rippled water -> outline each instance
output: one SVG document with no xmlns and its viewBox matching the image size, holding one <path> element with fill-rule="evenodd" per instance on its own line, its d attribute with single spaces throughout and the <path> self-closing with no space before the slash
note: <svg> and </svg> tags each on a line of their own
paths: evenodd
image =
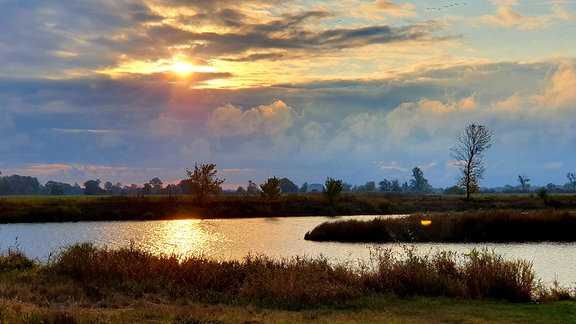
<svg viewBox="0 0 576 324">
<path fill-rule="evenodd" d="M 49 223 L 39 224 L 14 224 L 0 225 L 0 251 L 16 245 L 29 256 L 43 261 L 66 246 L 80 242 L 91 242 L 98 246 L 105 246 L 112 248 L 129 246 L 132 242 L 143 249 L 156 253 L 175 253 L 179 255 L 202 255 L 219 260 L 241 259 L 250 254 L 262 254 L 277 258 L 289 258 L 295 256 L 308 256 L 313 257 L 322 255 L 336 262 L 347 262 L 351 265 L 357 265 L 359 260 L 367 261 L 375 246 L 390 248 L 400 253 L 404 248 L 398 244 L 361 244 L 313 242 L 303 240 L 304 234 L 323 222 L 353 217 L 289 217 L 287 218 L 267 218 L 233 219 L 108 222 Z M 562 284 L 572 286 L 576 285 L 576 243 L 480 244 L 436 244 L 414 244 L 420 253 L 426 253 L 438 250 L 448 250 L 460 253 L 468 253 L 473 248 L 489 248 L 509 259 L 523 259 L 531 261 L 538 277 L 545 283 L 549 283 L 556 279 Z M 353 218 L 370 219 L 374 216 L 354 216 Z"/>
</svg>

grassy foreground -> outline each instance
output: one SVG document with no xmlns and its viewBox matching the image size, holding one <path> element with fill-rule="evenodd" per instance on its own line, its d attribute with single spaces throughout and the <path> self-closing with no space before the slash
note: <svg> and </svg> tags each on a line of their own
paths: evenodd
<svg viewBox="0 0 576 324">
<path fill-rule="evenodd" d="M 248 256 L 242 261 L 216 261 L 200 257 L 181 257 L 174 255 L 154 255 L 133 247 L 114 250 L 100 249 L 88 244 L 78 244 L 68 248 L 45 264 L 39 264 L 16 250 L 10 249 L 0 255 L 0 323 L 124 323 L 143 322 L 166 323 L 228 323 L 367 322 L 399 322 L 422 323 L 465 322 L 482 323 L 505 322 L 563 323 L 576 321 L 576 304 L 572 290 L 559 287 L 546 288 L 535 283 L 531 265 L 523 261 L 508 261 L 488 251 L 474 251 L 460 259 L 448 251 L 419 257 L 408 247 L 403 258 L 387 250 L 375 250 L 370 261 L 357 266 L 333 265 L 323 258 L 310 259 L 297 257 L 291 259 L 273 260 L 264 256 Z"/>
</svg>

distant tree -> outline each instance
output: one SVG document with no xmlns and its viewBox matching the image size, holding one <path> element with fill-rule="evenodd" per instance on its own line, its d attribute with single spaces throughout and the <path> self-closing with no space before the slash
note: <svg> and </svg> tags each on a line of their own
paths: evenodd
<svg viewBox="0 0 576 324">
<path fill-rule="evenodd" d="M 374 181 L 367 181 L 364 186 L 364 190 L 367 192 L 375 192 L 376 190 L 376 185 Z"/>
<path fill-rule="evenodd" d="M 187 179 L 183 180 L 181 180 L 178 184 L 179 189 L 182 194 L 185 195 L 190 195 L 192 194 L 190 190 L 189 180 Z"/>
<path fill-rule="evenodd" d="M 300 193 L 307 193 L 308 191 L 308 183 L 306 182 L 304 182 L 300 188 Z"/>
<path fill-rule="evenodd" d="M 412 169 L 412 176 L 414 178 L 410 180 L 410 191 L 421 193 L 427 193 L 432 192 L 432 188 L 426 178 L 424 178 L 424 174 L 422 170 L 418 167 L 416 167 Z"/>
<path fill-rule="evenodd" d="M 465 190 L 461 187 L 456 185 L 445 189 L 444 192 L 444 194 L 449 195 L 460 195 L 465 194 Z"/>
<path fill-rule="evenodd" d="M 104 189 L 108 192 L 106 193 L 111 194 L 113 188 L 113 184 L 109 181 L 108 181 L 104 183 Z"/>
<path fill-rule="evenodd" d="M 265 183 L 260 185 L 261 191 L 261 195 L 264 199 L 268 201 L 272 201 L 276 200 L 280 197 L 281 193 L 280 185 L 280 181 L 278 178 L 274 177 L 273 178 L 269 178 Z"/>
<path fill-rule="evenodd" d="M 567 177 L 569 181 L 569 185 L 571 186 L 571 191 L 576 192 L 576 174 L 572 173 L 568 172 L 570 173 L 567 173 Z"/>
<path fill-rule="evenodd" d="M 256 195 L 260 193 L 260 188 L 259 190 L 258 185 L 250 180 L 249 179 L 248 185 L 246 191 L 247 194 L 250 195 Z"/>
<path fill-rule="evenodd" d="M 59 195 L 64 195 L 64 187 L 59 183 L 54 183 L 49 187 L 50 193 L 50 195 L 56 195 L 61 196 Z"/>
<path fill-rule="evenodd" d="M 341 185 L 343 186 L 343 190 L 341 191 L 345 192 L 349 192 L 352 191 L 352 185 L 348 183 L 345 182 Z"/>
<path fill-rule="evenodd" d="M 163 183 L 158 177 L 154 177 L 153 179 L 149 180 L 149 184 L 150 184 L 152 188 L 152 192 L 155 194 L 159 194 L 161 191 Z"/>
<path fill-rule="evenodd" d="M 372 192 L 376 191 L 376 186 L 374 181 L 368 181 L 363 185 L 359 185 L 354 187 L 352 191 L 359 192 Z"/>
<path fill-rule="evenodd" d="M 336 180 L 332 178 L 328 177 L 325 182 L 325 184 L 324 188 L 322 192 L 324 196 L 328 201 L 330 204 L 334 204 L 339 197 L 343 189 L 343 185 L 342 180 Z"/>
<path fill-rule="evenodd" d="M 279 180 L 279 185 L 282 193 L 284 194 L 293 193 L 297 193 L 299 190 L 298 186 L 293 183 L 292 181 L 287 178 L 283 178 Z"/>
<path fill-rule="evenodd" d="M 392 184 L 389 180 L 385 179 L 383 179 L 383 180 L 379 182 L 379 191 L 385 192 L 392 191 Z"/>
<path fill-rule="evenodd" d="M 167 192 L 170 197 L 174 195 L 178 195 L 182 193 L 180 189 L 181 189 L 180 186 L 173 184 L 168 184 L 166 187 Z"/>
<path fill-rule="evenodd" d="M 464 133 L 458 137 L 458 144 L 451 148 L 451 157 L 455 159 L 460 170 L 460 174 L 458 178 L 459 184 L 466 189 L 466 198 L 469 199 L 472 192 L 477 192 L 479 188 L 479 182 L 483 177 L 485 169 L 483 165 L 482 159 L 486 150 L 491 147 L 491 133 L 484 125 L 470 124 L 465 129 Z"/>
<path fill-rule="evenodd" d="M 410 184 L 409 186 L 408 182 L 404 181 L 402 184 L 401 189 L 401 191 L 406 192 L 410 191 Z"/>
<path fill-rule="evenodd" d="M 240 186 L 236 189 L 236 193 L 239 194 L 244 195 L 246 192 L 247 191 L 243 188 L 245 187 Z"/>
<path fill-rule="evenodd" d="M 527 192 L 529 190 L 530 186 L 529 181 L 530 183 L 530 179 L 525 175 L 519 175 L 518 178 L 519 183 L 521 191 L 523 192 Z"/>
<path fill-rule="evenodd" d="M 101 180 L 97 179 L 95 180 L 89 180 L 85 182 L 84 183 L 84 191 L 85 195 L 104 195 L 107 191 L 100 187 Z"/>
<path fill-rule="evenodd" d="M 398 179 L 393 179 L 391 183 L 391 191 L 395 192 L 399 192 L 403 190 L 402 189 L 400 185 L 400 183 Z"/>
<path fill-rule="evenodd" d="M 196 196 L 197 203 L 202 206 L 210 195 L 218 195 L 221 191 L 220 185 L 226 180 L 222 179 L 218 179 L 217 176 L 216 164 L 201 164 L 199 167 L 196 163 L 194 166 L 194 172 L 186 168 L 186 172 L 188 177 L 187 182 L 189 187 L 190 193 Z"/>
<path fill-rule="evenodd" d="M 146 196 L 148 196 L 152 194 L 152 185 L 149 183 L 144 183 L 141 189 L 141 195 Z"/>
</svg>

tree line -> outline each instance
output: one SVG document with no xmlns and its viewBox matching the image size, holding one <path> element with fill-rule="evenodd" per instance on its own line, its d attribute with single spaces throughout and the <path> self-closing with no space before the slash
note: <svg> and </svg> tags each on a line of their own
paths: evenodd
<svg viewBox="0 0 576 324">
<path fill-rule="evenodd" d="M 384 179 L 378 182 L 369 181 L 362 185 L 353 185 L 329 177 L 323 185 L 303 183 L 300 187 L 287 178 L 272 177 L 262 184 L 257 184 L 249 180 L 246 187 L 240 186 L 235 190 L 236 194 L 260 196 L 268 200 L 273 200 L 283 194 L 307 193 L 317 191 L 325 194 L 329 200 L 333 200 L 341 192 L 363 193 L 368 192 L 408 192 L 425 194 L 437 193 L 465 195 L 468 200 L 474 192 L 494 193 L 518 193 L 533 192 L 560 193 L 576 193 L 576 173 L 567 173 L 568 182 L 563 185 L 549 184 L 544 187 L 532 188 L 528 176 L 519 174 L 517 186 L 507 185 L 501 189 L 491 188 L 480 188 L 480 181 L 483 177 L 485 170 L 482 160 L 486 152 L 491 146 L 491 133 L 485 125 L 469 124 L 457 139 L 457 144 L 450 148 L 450 154 L 459 170 L 456 185 L 445 189 L 434 189 L 425 177 L 422 169 L 416 166 L 412 170 L 411 180 L 402 182 L 397 179 Z M 217 178 L 216 164 L 195 164 L 192 170 L 186 169 L 187 178 L 176 184 L 165 185 L 158 177 L 151 178 L 147 183 L 126 185 L 109 182 L 102 183 L 99 179 L 87 180 L 82 188 L 78 183 L 71 185 L 67 183 L 48 181 L 44 186 L 34 177 L 17 175 L 0 176 L 0 195 L 125 195 L 138 196 L 161 195 L 194 195 L 201 204 L 208 196 L 221 193 L 221 185 L 225 180 Z"/>
</svg>

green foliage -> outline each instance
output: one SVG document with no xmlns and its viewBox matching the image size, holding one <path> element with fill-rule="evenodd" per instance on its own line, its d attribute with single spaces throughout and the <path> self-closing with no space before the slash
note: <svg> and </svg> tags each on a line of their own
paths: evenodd
<svg viewBox="0 0 576 324">
<path fill-rule="evenodd" d="M 432 192 L 432 186 L 431 186 L 426 178 L 424 178 L 424 174 L 422 170 L 420 168 L 416 167 L 412 169 L 412 178 L 410 181 L 410 190 L 414 192 L 421 193 L 428 193 Z"/>
<path fill-rule="evenodd" d="M 330 177 L 328 177 L 325 182 L 325 184 L 324 188 L 322 192 L 324 196 L 328 201 L 330 204 L 334 204 L 338 199 L 343 189 L 343 184 L 342 180 L 337 180 Z"/>
<path fill-rule="evenodd" d="M 202 206 L 210 195 L 218 195 L 221 190 L 220 185 L 226 180 L 217 178 L 216 164 L 202 164 L 199 166 L 195 163 L 193 172 L 187 168 L 186 171 L 188 178 L 187 182 L 191 193 L 196 197 L 198 204 Z"/>
<path fill-rule="evenodd" d="M 262 198 L 267 201 L 272 201 L 276 200 L 281 196 L 280 181 L 278 178 L 274 177 L 273 178 L 269 178 L 265 183 L 260 185 L 261 191 L 262 189 L 261 196 Z"/>
</svg>

